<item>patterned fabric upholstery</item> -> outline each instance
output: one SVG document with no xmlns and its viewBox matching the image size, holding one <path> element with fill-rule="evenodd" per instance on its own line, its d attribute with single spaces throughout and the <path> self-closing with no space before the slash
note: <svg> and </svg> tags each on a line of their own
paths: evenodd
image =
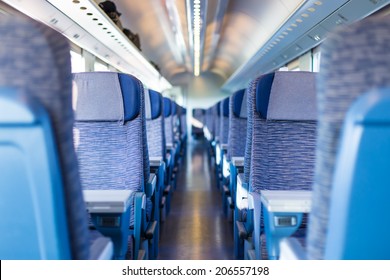
<svg viewBox="0 0 390 280">
<path fill-rule="evenodd" d="M 161 157 L 165 162 L 166 153 L 165 134 L 165 130 L 163 112 L 163 99 L 161 94 L 155 91 L 149 90 L 149 94 L 150 98 L 146 98 L 145 101 L 148 100 L 150 101 L 145 103 L 146 111 L 150 111 L 146 108 L 151 107 L 150 112 L 156 112 L 149 117 L 147 115 L 146 125 L 149 154 L 150 157 Z M 158 107 L 160 109 L 152 109 Z"/>
<path fill-rule="evenodd" d="M 318 138 L 316 153 L 316 161 L 315 176 L 313 188 L 313 206 L 309 222 L 309 229 L 307 243 L 308 259 L 322 259 L 324 255 L 324 249 L 327 231 L 328 215 L 336 153 L 338 146 L 341 126 L 346 112 L 354 100 L 362 94 L 373 89 L 390 86 L 390 73 L 389 69 L 390 61 L 390 17 L 385 17 L 371 17 L 343 29 L 339 29 L 335 34 L 330 35 L 321 48 L 322 55 L 321 62 L 321 71 L 318 81 L 318 97 L 319 115 Z"/>
<path fill-rule="evenodd" d="M 271 87 L 258 87 L 254 96 L 256 100 L 256 111 L 253 117 L 253 127 L 252 158 L 250 172 L 250 180 L 252 191 L 292 189 L 308 190 L 312 187 L 314 168 L 314 157 L 316 133 L 315 79 L 315 74 L 308 72 L 275 72 Z M 295 113 L 295 115 L 288 115 L 288 110 Z M 289 107 L 281 112 L 278 108 Z"/>
<path fill-rule="evenodd" d="M 173 133 L 174 141 L 175 143 L 179 143 L 181 139 L 181 124 L 180 111 L 180 107 L 176 102 L 172 100 L 172 117 Z"/>
<path fill-rule="evenodd" d="M 251 147 L 251 154 L 247 149 L 246 157 L 251 156 L 249 167 L 250 191 L 257 192 L 264 190 L 310 190 L 313 182 L 315 141 L 316 137 L 316 122 L 317 112 L 316 107 L 315 74 L 308 72 L 277 72 L 261 76 L 252 82 L 248 88 L 248 130 L 252 137 L 252 142 L 248 136 L 247 141 Z M 305 216 L 301 226 L 294 235 L 301 239 L 306 231 L 307 220 Z M 262 232 L 262 258 L 266 259 L 265 240 Z M 263 229 L 263 216 L 259 224 Z M 248 161 L 246 161 L 245 168 L 248 168 Z"/>
<path fill-rule="evenodd" d="M 220 122 L 221 116 L 220 111 L 221 113 L 220 108 L 221 102 L 217 102 L 212 108 L 213 108 L 213 116 L 214 126 L 214 133 L 215 137 L 219 140 L 220 132 Z"/>
<path fill-rule="evenodd" d="M 227 98 L 220 102 L 220 125 L 219 136 L 219 140 L 221 144 L 228 144 L 229 126 L 229 98 Z"/>
<path fill-rule="evenodd" d="M 75 123 L 75 144 L 78 157 L 82 185 L 84 189 L 126 189 L 143 192 L 149 178 L 149 160 L 147 147 L 144 100 L 144 89 L 142 83 L 135 78 L 127 75 L 110 72 L 96 72 L 92 73 L 82 73 L 74 74 L 74 81 L 78 90 L 76 114 L 78 117 L 84 107 L 82 103 L 96 104 L 99 97 L 100 91 L 95 89 L 107 88 L 107 81 L 110 80 L 111 95 L 123 96 L 123 99 L 116 99 L 122 104 L 116 104 L 119 108 L 123 108 L 123 112 L 129 111 L 125 107 L 137 107 L 138 114 L 130 121 L 121 120 L 111 121 L 85 121 L 79 118 Z M 139 102 L 134 103 L 126 102 L 125 95 L 137 96 Z M 89 95 L 89 100 L 80 97 L 89 93 L 91 90 L 95 90 L 93 95 Z M 92 109 L 99 110 L 99 105 L 89 108 L 91 114 L 93 114 Z M 134 222 L 134 216 L 132 213 L 130 223 L 131 227 Z M 127 100 L 136 100 L 130 96 Z"/>
<path fill-rule="evenodd" d="M 228 146 L 227 159 L 229 160 L 233 157 L 243 157 L 245 153 L 245 146 L 246 142 L 244 136 L 247 132 L 246 91 L 243 89 L 238 91 L 231 96 L 229 100 L 229 125 Z"/>
<path fill-rule="evenodd" d="M 211 139 L 208 140 L 210 140 L 214 139 L 214 129 L 215 131 L 214 124 L 214 116 L 213 107 L 211 107 L 206 110 L 205 119 L 207 128 L 211 134 Z"/>
<path fill-rule="evenodd" d="M 184 139 L 186 137 L 187 133 L 187 120 L 186 109 L 182 107 L 180 107 L 180 120 L 182 139 Z"/>
<path fill-rule="evenodd" d="M 253 123 L 253 119 L 255 108 L 255 98 L 257 85 L 262 77 L 260 77 L 256 79 L 252 81 L 251 81 L 246 92 L 247 92 L 247 127 L 246 140 L 244 160 L 244 182 L 249 183 L 250 171 L 251 162 L 252 142 Z"/>
<path fill-rule="evenodd" d="M 14 87 L 37 98 L 46 109 L 51 119 L 57 145 L 63 180 L 67 220 L 71 247 L 72 259 L 89 259 L 89 237 L 85 204 L 82 195 L 76 155 L 74 151 L 72 128 L 73 124 L 71 70 L 70 65 L 70 50 L 67 40 L 57 32 L 50 28 L 34 21 L 15 17 L 0 16 L 0 32 L 2 41 L 0 45 L 0 86 Z"/>
<path fill-rule="evenodd" d="M 174 141 L 173 129 L 172 112 L 171 107 L 172 109 L 172 104 L 170 99 L 165 97 L 164 98 L 164 120 L 165 132 L 166 144 L 168 144 L 173 145 Z"/>
<path fill-rule="evenodd" d="M 181 127 L 179 113 L 179 108 L 178 110 L 179 105 L 174 101 L 172 99 L 172 115 L 171 113 L 172 120 L 174 141 L 179 143 L 180 139 L 181 131 Z"/>
</svg>

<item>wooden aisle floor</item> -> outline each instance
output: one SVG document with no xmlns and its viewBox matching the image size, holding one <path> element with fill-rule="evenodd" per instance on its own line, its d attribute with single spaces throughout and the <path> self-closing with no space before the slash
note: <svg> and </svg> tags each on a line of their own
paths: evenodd
<svg viewBox="0 0 390 280">
<path fill-rule="evenodd" d="M 182 163 L 177 181 L 177 188 L 173 195 L 171 203 L 171 211 L 161 228 L 161 237 L 159 247 L 159 260 L 214 260 L 233 259 L 233 238 L 232 225 L 222 213 L 221 201 L 221 195 L 216 187 L 214 171 L 210 166 L 207 150 L 207 144 L 206 140 L 197 140 L 191 139 L 187 146 L 187 153 Z"/>
</svg>

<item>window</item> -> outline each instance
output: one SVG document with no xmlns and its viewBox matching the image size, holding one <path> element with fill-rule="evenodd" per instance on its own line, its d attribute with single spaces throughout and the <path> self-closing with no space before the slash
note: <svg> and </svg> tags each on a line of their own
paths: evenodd
<svg viewBox="0 0 390 280">
<path fill-rule="evenodd" d="M 321 54 L 320 49 L 319 47 L 315 47 L 317 48 L 313 49 L 313 53 L 312 66 L 313 72 L 319 72 L 320 70 L 320 66 Z"/>
<path fill-rule="evenodd" d="M 78 53 L 72 50 L 70 51 L 71 57 L 71 68 L 73 73 L 81 72 L 85 72 L 85 61 L 81 54 Z"/>
<path fill-rule="evenodd" d="M 99 61 L 96 57 L 96 60 L 94 64 L 94 71 L 102 71 L 104 72 L 109 71 L 107 64 L 103 63 L 105 62 Z"/>
</svg>

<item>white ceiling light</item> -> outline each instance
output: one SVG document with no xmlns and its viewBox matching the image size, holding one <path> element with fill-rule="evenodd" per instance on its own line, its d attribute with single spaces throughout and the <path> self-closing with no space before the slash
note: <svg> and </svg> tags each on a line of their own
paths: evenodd
<svg viewBox="0 0 390 280">
<path fill-rule="evenodd" d="M 190 50 L 193 54 L 193 72 L 196 77 L 200 75 L 203 50 L 205 27 L 204 25 L 206 12 L 207 1 L 195 0 L 187 0 L 186 5 L 187 3 L 188 32 L 189 34 Z"/>
</svg>

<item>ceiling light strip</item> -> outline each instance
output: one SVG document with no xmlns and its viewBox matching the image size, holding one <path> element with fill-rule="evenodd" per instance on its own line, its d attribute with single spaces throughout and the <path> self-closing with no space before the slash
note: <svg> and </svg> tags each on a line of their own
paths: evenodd
<svg viewBox="0 0 390 280">
<path fill-rule="evenodd" d="M 194 44 L 193 48 L 194 58 L 194 74 L 195 76 L 199 76 L 200 72 L 200 68 L 201 46 L 201 1 L 199 0 L 194 0 L 193 3 L 193 42 Z"/>
</svg>

